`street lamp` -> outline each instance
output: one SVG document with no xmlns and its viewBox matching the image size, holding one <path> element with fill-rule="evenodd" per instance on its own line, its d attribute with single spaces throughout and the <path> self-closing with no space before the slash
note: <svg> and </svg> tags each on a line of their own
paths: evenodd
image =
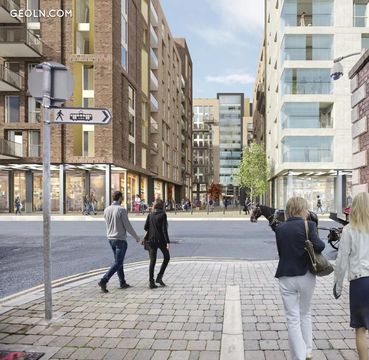
<svg viewBox="0 0 369 360">
<path fill-rule="evenodd" d="M 335 80 L 339 80 L 343 75 L 343 67 L 341 63 L 342 60 L 353 56 L 360 55 L 361 53 L 362 52 L 357 52 L 355 53 L 354 53 L 339 57 L 333 60 L 333 64 L 334 63 L 330 73 L 330 77 L 335 81 Z"/>
</svg>

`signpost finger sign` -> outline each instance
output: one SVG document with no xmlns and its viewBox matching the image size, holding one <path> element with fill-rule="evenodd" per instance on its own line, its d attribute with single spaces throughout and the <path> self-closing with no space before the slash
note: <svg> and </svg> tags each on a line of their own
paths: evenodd
<svg viewBox="0 0 369 360">
<path fill-rule="evenodd" d="M 111 123 L 111 114 L 109 110 L 105 108 L 68 108 L 57 108 L 51 109 L 50 119 L 52 123 L 63 124 L 88 124 L 105 125 Z"/>
</svg>

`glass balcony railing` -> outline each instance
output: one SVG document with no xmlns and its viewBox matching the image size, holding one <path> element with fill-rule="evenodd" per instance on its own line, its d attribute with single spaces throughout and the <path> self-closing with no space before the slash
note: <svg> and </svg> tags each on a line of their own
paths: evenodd
<svg viewBox="0 0 369 360">
<path fill-rule="evenodd" d="M 154 94 L 150 94 L 151 111 L 152 112 L 157 112 L 159 107 L 158 101 L 156 99 L 153 95 Z"/>
<path fill-rule="evenodd" d="M 157 91 L 158 89 L 158 80 L 156 76 L 152 70 L 150 70 L 150 91 Z"/>
<path fill-rule="evenodd" d="M 157 35 L 155 30 L 153 26 L 151 24 L 150 27 L 150 46 L 153 48 L 158 48 L 159 41 L 158 40 L 158 35 Z"/>
<path fill-rule="evenodd" d="M 24 26 L 0 26 L 0 56 L 3 55 L 1 43 L 6 44 L 26 44 L 34 50 L 39 54 L 43 53 L 42 52 L 42 43 L 40 39 L 31 32 L 27 30 Z M 14 57 L 18 57 L 18 54 L 14 50 Z"/>
<path fill-rule="evenodd" d="M 150 49 L 150 63 L 151 69 L 155 69 L 154 70 L 158 69 L 158 59 L 154 51 L 152 50 L 154 49 Z"/>
<path fill-rule="evenodd" d="M 20 8 L 18 4 L 15 1 L 11 0 L 0 0 L 0 7 L 3 7 L 8 13 L 9 11 L 9 17 L 10 15 L 11 17 L 10 12 L 15 10 L 16 11 L 18 12 Z"/>
<path fill-rule="evenodd" d="M 18 74 L 5 67 L 5 66 L 0 64 L 0 82 L 3 81 L 18 89 L 21 89 L 22 83 L 22 77 Z M 1 84 L 0 86 L 0 91 L 1 89 Z"/>
<path fill-rule="evenodd" d="M 7 140 L 3 138 L 1 139 L 0 140 L 0 157 L 1 159 L 1 155 L 9 157 L 22 157 L 22 144 Z"/>
<path fill-rule="evenodd" d="M 282 17 L 282 25 L 286 27 L 295 26 L 303 27 L 318 26 L 333 26 L 333 14 L 321 14 L 305 15 L 304 18 L 301 18 L 301 15 L 291 14 L 283 14 Z"/>
<path fill-rule="evenodd" d="M 155 8 L 152 2 L 150 2 L 150 23 L 154 25 L 154 26 L 158 26 L 159 22 L 159 19 Z"/>
<path fill-rule="evenodd" d="M 286 162 L 333 162 L 333 155 L 331 149 L 323 149 L 301 148 L 292 148 L 283 152 L 283 161 Z"/>
<path fill-rule="evenodd" d="M 282 95 L 294 95 L 313 94 L 311 95 L 318 94 L 331 94 L 332 92 L 332 84 L 327 82 L 328 83 L 318 82 L 307 82 L 303 83 L 299 83 L 297 84 L 291 83 L 283 84 Z"/>
</svg>

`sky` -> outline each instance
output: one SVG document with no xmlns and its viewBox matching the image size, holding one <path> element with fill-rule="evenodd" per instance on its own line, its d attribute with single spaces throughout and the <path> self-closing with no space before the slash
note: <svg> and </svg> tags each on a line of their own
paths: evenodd
<svg viewBox="0 0 369 360">
<path fill-rule="evenodd" d="M 264 0 L 161 0 L 161 4 L 173 36 L 186 38 L 193 63 L 193 98 L 215 98 L 218 92 L 242 92 L 252 99 L 253 87 L 262 41 L 264 17 Z"/>
</svg>

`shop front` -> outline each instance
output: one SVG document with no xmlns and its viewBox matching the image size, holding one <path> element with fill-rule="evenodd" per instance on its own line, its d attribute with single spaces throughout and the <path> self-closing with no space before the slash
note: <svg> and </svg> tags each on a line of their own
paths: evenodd
<svg viewBox="0 0 369 360">
<path fill-rule="evenodd" d="M 33 175 L 33 185 L 32 210 L 35 212 L 39 212 L 43 210 L 42 206 L 43 204 L 42 196 L 43 190 L 43 179 L 42 172 L 33 172 L 32 177 Z M 55 212 L 59 211 L 59 171 L 51 171 L 51 179 L 50 177 L 51 191 L 50 193 L 51 197 L 51 212 Z"/>
<path fill-rule="evenodd" d="M 128 172 L 127 177 L 127 192 L 126 197 L 127 195 L 127 210 L 129 211 L 133 211 L 134 209 L 134 203 L 136 195 L 139 194 L 139 175 Z"/>
<path fill-rule="evenodd" d="M 127 202 L 126 191 L 126 182 L 127 174 L 125 170 L 113 170 L 111 176 L 111 193 L 115 193 L 113 192 L 118 191 L 122 192 L 123 198 L 122 207 L 126 207 Z"/>
<path fill-rule="evenodd" d="M 0 174 L 0 212 L 9 212 L 10 208 L 9 199 L 9 173 L 6 171 L 1 171 Z"/>
<path fill-rule="evenodd" d="M 154 194 L 155 198 L 160 197 L 162 200 L 164 196 L 164 185 L 162 181 L 154 179 L 153 183 L 154 185 Z"/>
</svg>

